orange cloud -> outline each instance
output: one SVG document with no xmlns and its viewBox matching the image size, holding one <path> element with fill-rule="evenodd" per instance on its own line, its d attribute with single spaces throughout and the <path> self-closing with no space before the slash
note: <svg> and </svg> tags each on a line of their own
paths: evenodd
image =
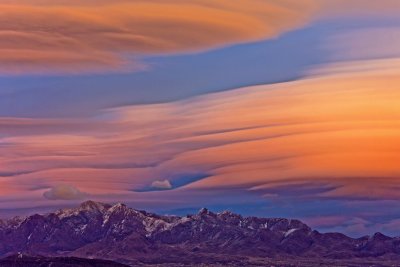
<svg viewBox="0 0 400 267">
<path fill-rule="evenodd" d="M 120 0 L 115 1 L 87 0 L 76 2 L 57 0 L 31 1 L 33 0 L 15 1 L 1 0 L 0 5 L 0 74 L 56 72 L 66 72 L 70 73 L 135 70 L 145 68 L 139 61 L 127 59 L 145 54 L 159 54 L 201 51 L 235 43 L 247 42 L 274 37 L 283 32 L 302 25 L 309 19 L 309 15 L 316 7 L 315 0 L 296 1 L 292 0 L 267 1 L 257 0 L 240 0 L 236 1 L 222 0 L 186 0 L 152 1 L 136 0 L 132 1 Z"/>
<path fill-rule="evenodd" d="M 97 118 L 83 118 L 62 128 L 54 121 L 30 119 L 24 120 L 2 119 L 3 125 L 18 125 L 10 137 L 1 137 L 0 142 L 0 169 L 2 196 L 11 196 L 19 192 L 24 196 L 42 200 L 44 191 L 59 184 L 71 184 L 93 196 L 112 196 L 151 201 L 157 201 L 157 197 L 168 196 L 173 201 L 191 201 L 181 196 L 193 195 L 195 191 L 204 196 L 218 190 L 248 189 L 252 193 L 258 193 L 260 197 L 272 197 L 297 190 L 297 195 L 307 197 L 357 199 L 400 199 L 396 184 L 400 176 L 398 161 L 400 148 L 400 83 L 399 68 L 390 60 L 386 63 L 380 61 L 358 62 L 363 68 L 356 68 L 357 62 L 350 63 L 352 71 L 343 73 L 339 70 L 345 66 L 328 68 L 332 72 L 297 81 L 279 84 L 258 86 L 202 96 L 183 101 L 163 104 L 132 106 L 103 111 L 110 114 L 101 121 Z M 137 192 L 150 187 L 154 181 L 168 181 L 174 189 L 155 192 Z M 48 125 L 39 131 L 40 125 Z M 29 135 L 32 128 L 37 130 Z"/>
<path fill-rule="evenodd" d="M 256 0 L 169 0 L 165 1 L 125 0 L 108 1 L 100 0 L 69 1 L 61 0 L 24 0 L 20 1 L 0 0 L 0 74 L 51 73 L 76 73 L 144 70 L 147 66 L 139 60 L 143 55 L 189 53 L 207 50 L 233 44 L 249 42 L 276 37 L 286 31 L 301 27 L 313 20 L 327 17 L 390 14 L 400 7 L 399 1 L 394 0 L 384 0 L 377 2 L 357 0 L 344 1 L 340 0 L 278 0 L 274 1 Z"/>
</svg>

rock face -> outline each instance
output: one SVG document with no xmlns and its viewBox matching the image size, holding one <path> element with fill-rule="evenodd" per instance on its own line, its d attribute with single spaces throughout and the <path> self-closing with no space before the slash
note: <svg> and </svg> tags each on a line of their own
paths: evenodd
<svg viewBox="0 0 400 267">
<path fill-rule="evenodd" d="M 370 236 L 354 239 L 338 233 L 323 234 L 313 230 L 301 221 L 276 218 L 243 217 L 230 212 L 214 213 L 202 208 L 198 214 L 183 217 L 158 215 L 132 209 L 122 204 L 111 205 L 88 201 L 73 209 L 66 209 L 44 215 L 34 215 L 24 218 L 16 218 L 0 222 L 0 254 L 4 257 L 18 253 L 53 257 L 68 256 L 107 259 L 129 264 L 142 263 L 154 264 L 158 263 L 173 264 L 216 263 L 230 265 L 256 258 L 265 259 L 284 259 L 298 261 L 302 259 L 321 261 L 354 260 L 358 262 L 376 260 L 389 260 L 400 261 L 400 238 L 391 238 L 379 233 Z"/>
</svg>

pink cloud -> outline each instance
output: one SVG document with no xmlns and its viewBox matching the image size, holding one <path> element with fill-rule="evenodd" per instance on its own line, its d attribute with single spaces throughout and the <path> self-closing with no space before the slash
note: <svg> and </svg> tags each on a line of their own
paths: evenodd
<svg viewBox="0 0 400 267">
<path fill-rule="evenodd" d="M 252 189 L 242 193 L 259 195 L 259 199 L 293 194 L 306 198 L 333 199 L 400 199 L 396 182 L 399 176 L 398 165 L 400 103 L 398 69 L 361 72 L 354 75 L 345 75 L 338 73 L 274 85 L 264 85 L 202 96 L 183 101 L 154 105 L 137 105 L 102 111 L 110 116 L 72 120 L 15 119 L 7 118 L 0 119 L 8 135 L 0 138 L 0 159 L 2 196 L 16 195 L 22 198 L 26 196 L 31 199 L 42 200 L 43 189 L 31 190 L 40 184 L 40 188 L 54 187 L 61 183 L 70 184 L 91 195 L 101 197 L 110 192 L 113 198 L 135 199 L 139 197 L 151 201 L 147 192 L 135 192 L 150 185 L 154 181 L 168 180 L 173 185 L 175 179 L 186 173 L 207 173 L 207 178 L 195 179 L 169 191 L 177 202 L 185 192 L 209 192 L 206 198 L 213 194 L 213 190 Z"/>
</svg>

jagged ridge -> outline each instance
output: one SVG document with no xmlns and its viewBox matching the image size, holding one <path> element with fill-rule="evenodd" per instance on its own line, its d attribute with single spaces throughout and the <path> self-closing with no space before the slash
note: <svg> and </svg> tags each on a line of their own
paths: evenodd
<svg viewBox="0 0 400 267">
<path fill-rule="evenodd" d="M 163 216 L 132 209 L 123 204 L 110 205 L 87 200 L 75 209 L 65 209 L 44 215 L 37 214 L 24 218 L 17 217 L 0 223 L 0 255 L 6 256 L 20 252 L 34 255 L 57 256 L 71 256 L 110 259 L 126 263 L 135 263 L 142 262 L 153 263 L 176 262 L 185 263 L 218 261 L 223 262 L 243 261 L 251 257 L 286 259 L 306 258 L 323 259 L 356 259 L 371 258 L 400 260 L 400 239 L 388 237 L 381 234 L 354 239 L 338 233 L 321 234 L 300 221 L 277 218 L 244 217 L 230 212 L 213 213 L 204 208 L 196 214 L 183 217 L 175 216 Z"/>
</svg>

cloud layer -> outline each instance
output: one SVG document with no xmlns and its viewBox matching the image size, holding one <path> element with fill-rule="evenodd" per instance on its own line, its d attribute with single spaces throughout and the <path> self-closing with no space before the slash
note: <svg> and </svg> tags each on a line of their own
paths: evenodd
<svg viewBox="0 0 400 267">
<path fill-rule="evenodd" d="M 387 62 L 388 69 L 382 68 L 383 60 L 359 63 L 364 68 L 355 68 L 356 63 L 352 63 L 353 71 L 333 73 L 297 81 L 273 85 L 266 85 L 207 95 L 173 103 L 135 106 L 106 110 L 99 116 L 72 120 L 20 119 L 0 118 L 4 136 L 0 139 L 1 161 L 1 192 L 3 197 L 13 197 L 19 192 L 28 198 L 40 198 L 45 189 L 60 184 L 72 184 L 93 195 L 132 199 L 137 197 L 147 199 L 153 192 L 139 192 L 144 188 L 171 188 L 171 184 L 177 183 L 178 188 L 156 193 L 173 195 L 179 200 L 182 192 L 193 191 L 211 195 L 213 190 L 228 190 L 234 188 L 242 188 L 265 198 L 290 197 L 329 199 L 400 199 L 397 182 L 400 174 L 398 168 L 400 103 L 398 70 L 393 60 Z M 330 71 L 341 69 L 333 66 Z"/>
<path fill-rule="evenodd" d="M 146 55 L 159 55 L 197 52 L 229 45 L 273 38 L 287 31 L 302 27 L 313 20 L 342 16 L 356 17 L 362 15 L 391 14 L 400 7 L 398 1 L 384 0 L 378 3 L 353 0 L 347 1 L 319 0 L 278 0 L 274 1 L 256 0 L 169 0 L 165 1 L 125 0 L 108 1 L 98 0 L 69 1 L 59 0 L 26 0 L 20 1 L 0 0 L 0 75 L 66 73 L 80 73 L 122 72 L 142 70 L 148 68 L 140 59 Z"/>
<path fill-rule="evenodd" d="M 136 0 L 132 1 L 120 0 L 115 1 L 87 0 L 76 2 L 57 0 L 38 1 L 26 0 L 17 2 L 1 0 L 0 7 L 0 74 L 46 73 L 50 72 L 71 73 L 138 70 L 145 67 L 133 58 L 144 54 L 162 54 L 200 51 L 230 44 L 246 42 L 274 37 L 283 32 L 300 26 L 308 20 L 309 14 L 315 7 L 314 0 L 306 0 L 301 3 L 291 0 L 268 1 L 256 0 L 239 0 L 234 2 L 226 0 L 186 0 L 150 1 Z"/>
</svg>

